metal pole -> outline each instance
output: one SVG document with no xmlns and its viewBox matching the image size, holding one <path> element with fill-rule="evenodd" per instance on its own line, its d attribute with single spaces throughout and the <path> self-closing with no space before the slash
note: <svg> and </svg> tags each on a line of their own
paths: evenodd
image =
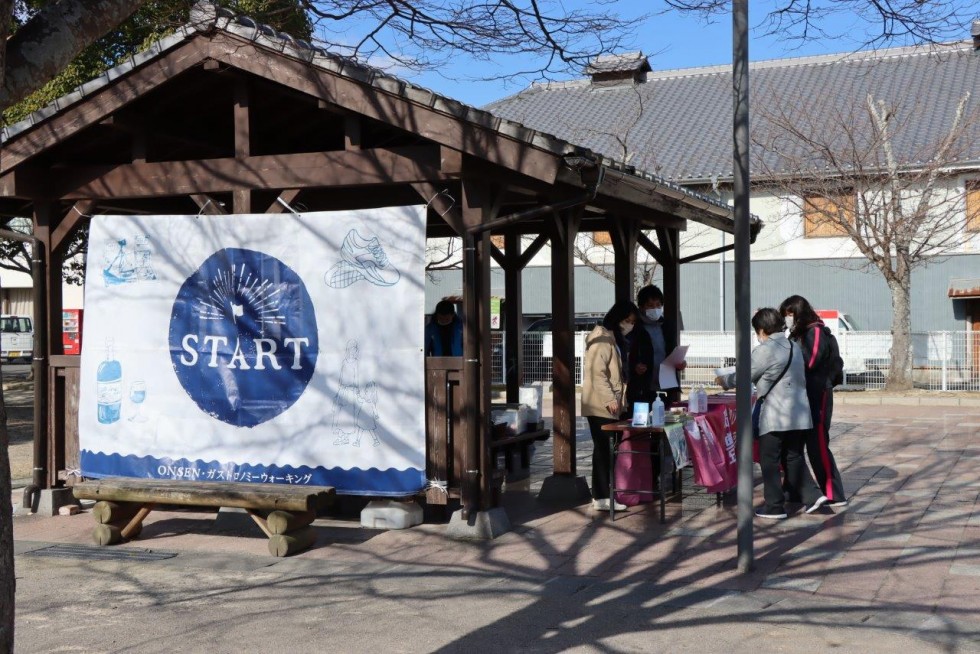
<svg viewBox="0 0 980 654">
<path fill-rule="evenodd" d="M 471 514 L 479 510 L 480 497 L 479 456 L 479 433 L 480 425 L 479 404 L 480 380 L 479 343 L 479 308 L 481 288 L 477 280 L 476 237 L 470 233 L 463 233 L 464 322 L 463 355 L 463 375 L 464 385 L 463 420 L 466 445 L 464 452 L 464 470 L 460 480 L 462 497 L 461 518 L 468 520 Z"/>
<path fill-rule="evenodd" d="M 726 327 L 726 298 L 725 275 L 725 253 L 723 251 L 719 253 L 719 283 L 720 287 L 719 298 L 720 302 L 719 309 L 720 313 L 719 318 L 719 331 L 724 332 Z M 726 235 L 724 231 L 720 232 L 721 238 L 721 247 L 724 248 L 726 239 Z"/>
<path fill-rule="evenodd" d="M 733 91 L 734 113 L 733 131 L 735 243 L 734 252 L 734 276 L 736 319 L 736 402 L 738 463 L 737 518 L 738 569 L 745 574 L 754 568 L 753 521 L 753 476 L 751 416 L 750 240 L 749 192 L 750 188 L 749 125 L 748 0 L 733 0 Z"/>
<path fill-rule="evenodd" d="M 941 381 L 941 391 L 948 391 L 948 370 L 949 348 L 949 332 L 944 331 L 942 334 L 942 358 Z"/>
</svg>

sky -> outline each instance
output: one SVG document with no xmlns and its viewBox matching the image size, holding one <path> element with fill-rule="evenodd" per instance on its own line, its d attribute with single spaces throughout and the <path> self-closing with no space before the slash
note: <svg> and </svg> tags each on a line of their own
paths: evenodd
<svg viewBox="0 0 980 654">
<path fill-rule="evenodd" d="M 649 57 L 654 71 L 714 65 L 730 65 L 732 56 L 732 28 L 730 14 L 722 14 L 709 23 L 697 14 L 674 11 L 653 14 L 642 20 L 638 17 L 662 7 L 662 3 L 651 0 L 616 0 L 608 6 L 627 17 L 638 19 L 632 50 L 640 50 Z M 812 39 L 804 43 L 766 34 L 765 9 L 775 3 L 760 0 L 750 2 L 750 60 L 754 61 L 854 51 L 860 49 L 863 35 L 870 27 L 855 16 L 833 16 L 820 24 L 829 35 Z M 515 59 L 501 58 L 498 65 L 459 59 L 435 72 L 413 76 L 401 70 L 393 73 L 411 82 L 477 107 L 515 93 L 528 86 L 532 80 L 527 78 L 508 81 L 481 82 L 472 79 L 496 75 L 519 69 L 526 63 Z M 561 0 L 566 8 L 588 8 L 591 3 L 584 0 Z M 969 28 L 965 27 L 962 39 L 969 38 Z M 563 78 L 584 76 L 580 74 Z"/>
</svg>

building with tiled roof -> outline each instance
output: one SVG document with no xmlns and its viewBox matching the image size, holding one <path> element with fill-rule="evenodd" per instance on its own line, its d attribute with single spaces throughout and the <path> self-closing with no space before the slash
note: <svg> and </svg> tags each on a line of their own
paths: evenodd
<svg viewBox="0 0 980 654">
<path fill-rule="evenodd" d="M 944 171 L 943 189 L 980 202 L 969 190 L 980 175 L 980 39 L 949 44 L 764 61 L 750 64 L 750 84 L 753 184 L 751 211 L 768 225 L 753 247 L 753 304 L 775 304 L 791 293 L 803 293 L 819 307 L 841 309 L 853 315 L 860 328 L 886 330 L 890 325 L 890 297 L 884 281 L 845 236 L 827 236 L 810 227 L 798 205 L 772 189 L 774 178 L 801 173 L 786 165 L 807 156 L 792 140 L 775 138 L 777 116 L 810 109 L 820 119 L 851 105 L 856 126 L 868 118 L 863 109 L 869 95 L 902 113 L 895 122 L 908 124 L 894 138 L 896 157 L 914 167 L 920 154 L 949 133 L 959 101 L 968 94 L 963 130 Z M 486 107 L 494 114 L 584 145 L 610 158 L 727 202 L 732 198 L 732 65 L 658 71 L 639 52 L 597 60 L 582 79 L 536 84 Z M 913 330 L 964 330 L 980 324 L 980 300 L 948 297 L 951 280 L 973 277 L 980 268 L 980 220 L 969 220 L 964 210 L 960 227 L 966 236 L 953 252 L 913 275 Z M 717 301 L 698 302 L 696 289 L 703 288 L 710 297 L 731 292 L 731 258 L 728 254 L 727 282 L 717 259 L 685 265 L 682 281 L 685 325 L 688 329 L 731 328 L 731 307 L 726 325 Z M 681 241 L 696 252 L 719 244 L 718 238 L 690 228 Z"/>
</svg>

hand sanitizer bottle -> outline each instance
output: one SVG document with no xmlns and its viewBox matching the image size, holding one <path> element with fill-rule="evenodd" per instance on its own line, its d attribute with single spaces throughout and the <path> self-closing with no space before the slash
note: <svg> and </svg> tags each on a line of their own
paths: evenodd
<svg viewBox="0 0 980 654">
<path fill-rule="evenodd" d="M 689 393 L 688 408 L 688 412 L 692 414 L 698 413 L 699 404 L 699 400 L 698 387 L 692 387 Z"/>
<path fill-rule="evenodd" d="M 106 339 L 106 359 L 99 364 L 97 371 L 97 382 L 98 422 L 104 424 L 111 424 L 117 422 L 120 418 L 122 395 L 122 372 L 120 362 L 113 358 L 113 339 Z"/>
<path fill-rule="evenodd" d="M 699 385 L 698 390 L 698 413 L 707 413 L 708 409 L 708 396 L 706 391 L 703 385 Z"/>
<path fill-rule="evenodd" d="M 653 403 L 651 415 L 651 427 L 663 427 L 665 423 L 665 405 L 661 398 L 660 394 L 656 394 L 658 395 Z"/>
</svg>

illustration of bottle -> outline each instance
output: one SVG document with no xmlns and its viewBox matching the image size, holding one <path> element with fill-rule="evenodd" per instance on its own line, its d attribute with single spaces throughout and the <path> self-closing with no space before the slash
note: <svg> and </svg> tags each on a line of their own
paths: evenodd
<svg viewBox="0 0 980 654">
<path fill-rule="evenodd" d="M 120 362 L 113 358 L 113 339 L 106 339 L 106 359 L 100 363 L 97 372 L 98 421 L 103 424 L 111 424 L 116 422 L 120 419 L 122 395 L 122 371 Z"/>
</svg>

